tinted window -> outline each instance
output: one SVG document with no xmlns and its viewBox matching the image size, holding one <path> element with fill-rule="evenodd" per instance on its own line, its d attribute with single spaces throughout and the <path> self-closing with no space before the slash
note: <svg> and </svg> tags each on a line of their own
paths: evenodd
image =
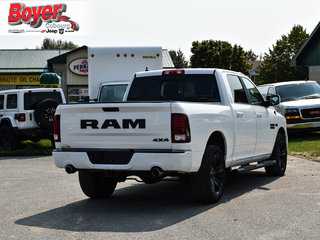
<svg viewBox="0 0 320 240">
<path fill-rule="evenodd" d="M 17 108 L 17 94 L 9 94 L 11 95 L 7 95 L 7 109 L 12 109 Z"/>
<path fill-rule="evenodd" d="M 262 96 L 253 83 L 249 80 L 245 78 L 241 78 L 244 83 L 245 86 L 247 90 L 251 105 L 252 104 L 256 104 L 254 105 L 261 104 L 263 102 L 263 98 Z"/>
<path fill-rule="evenodd" d="M 4 107 L 4 95 L 0 95 L 0 109 L 3 109 Z"/>
<path fill-rule="evenodd" d="M 206 75 L 202 74 L 197 75 L 186 74 L 188 75 L 177 75 L 159 76 L 136 78 L 133 82 L 128 96 L 128 100 L 156 101 L 167 100 L 187 101 L 200 102 L 220 102 L 220 97 L 215 77 L 211 74 Z"/>
<path fill-rule="evenodd" d="M 100 94 L 99 102 L 114 101 L 122 101 L 127 87 L 127 84 L 122 84 L 120 85 L 108 85 L 102 86 Z"/>
<path fill-rule="evenodd" d="M 235 103 L 248 103 L 248 100 L 244 89 L 239 78 L 240 77 L 238 77 L 234 75 L 227 75 L 228 82 L 231 89 L 232 95 Z"/>
<path fill-rule="evenodd" d="M 59 103 L 62 103 L 62 100 L 60 92 L 29 92 L 24 94 L 24 108 L 25 110 L 29 110 L 34 109 L 37 104 L 41 101 L 45 99 L 53 99 Z"/>
<path fill-rule="evenodd" d="M 305 99 L 320 98 L 320 87 L 317 83 L 313 82 L 308 82 L 310 83 L 305 82 L 307 83 L 297 84 L 293 84 L 281 86 L 277 86 L 276 89 L 277 94 L 279 94 L 282 102 L 295 100 L 300 99 Z"/>
</svg>

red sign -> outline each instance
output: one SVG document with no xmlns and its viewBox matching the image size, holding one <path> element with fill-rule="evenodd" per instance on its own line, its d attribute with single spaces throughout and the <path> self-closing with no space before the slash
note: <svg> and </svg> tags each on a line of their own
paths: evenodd
<svg viewBox="0 0 320 240">
<path fill-rule="evenodd" d="M 43 22 L 61 22 L 59 21 L 67 22 L 71 24 L 71 28 L 75 31 L 79 31 L 79 25 L 75 22 L 70 20 L 69 16 L 63 16 L 61 13 L 66 12 L 67 6 L 66 4 L 58 4 L 52 5 L 38 6 L 26 7 L 26 5 L 22 3 L 11 3 L 9 11 L 8 24 L 11 25 L 19 25 L 23 23 L 30 25 L 30 27 L 35 28 L 39 28 Z"/>
</svg>

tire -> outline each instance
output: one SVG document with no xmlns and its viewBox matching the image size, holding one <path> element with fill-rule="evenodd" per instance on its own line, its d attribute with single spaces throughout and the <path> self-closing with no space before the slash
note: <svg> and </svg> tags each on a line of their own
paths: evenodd
<svg viewBox="0 0 320 240">
<path fill-rule="evenodd" d="M 278 133 L 274 147 L 271 157 L 268 159 L 272 160 L 276 160 L 276 164 L 271 166 L 265 167 L 265 170 L 268 176 L 282 176 L 285 174 L 287 162 L 287 151 L 286 140 L 284 135 L 280 133 Z"/>
<path fill-rule="evenodd" d="M 17 138 L 15 136 L 13 131 L 10 126 L 6 125 L 2 125 L 0 129 L 0 145 L 4 151 L 13 151 L 19 148 L 19 142 Z"/>
<path fill-rule="evenodd" d="M 93 172 L 86 170 L 79 170 L 79 182 L 82 190 L 85 195 L 91 198 L 106 198 L 110 196 L 114 191 L 118 182 L 114 179 L 106 176 L 101 172 Z"/>
<path fill-rule="evenodd" d="M 196 201 L 204 203 L 214 203 L 218 202 L 221 198 L 225 187 L 226 171 L 225 167 L 224 156 L 220 148 L 214 145 L 207 145 L 205 152 L 203 157 L 201 166 L 198 172 L 190 177 L 190 185 L 192 193 Z"/>
<path fill-rule="evenodd" d="M 37 123 L 42 129 L 49 130 L 53 130 L 53 123 L 55 111 L 57 107 L 59 104 L 58 102 L 52 99 L 45 99 L 41 101 L 35 106 L 34 116 Z"/>
</svg>

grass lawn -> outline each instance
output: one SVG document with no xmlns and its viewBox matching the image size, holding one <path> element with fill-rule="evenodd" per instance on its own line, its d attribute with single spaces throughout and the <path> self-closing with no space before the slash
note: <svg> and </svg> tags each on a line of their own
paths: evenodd
<svg viewBox="0 0 320 240">
<path fill-rule="evenodd" d="M 316 132 L 312 133 L 306 133 L 291 135 L 289 135 L 289 146 L 288 144 L 289 155 L 291 155 L 311 160 L 315 161 L 320 162 L 320 132 Z"/>
<path fill-rule="evenodd" d="M 43 139 L 36 143 L 33 142 L 28 140 L 26 141 L 22 141 L 21 146 L 22 147 L 17 150 L 13 151 L 4 151 L 4 150 L 0 148 L 0 157 L 5 156 L 36 156 L 51 155 L 53 150 L 52 145 L 50 140 Z"/>
</svg>

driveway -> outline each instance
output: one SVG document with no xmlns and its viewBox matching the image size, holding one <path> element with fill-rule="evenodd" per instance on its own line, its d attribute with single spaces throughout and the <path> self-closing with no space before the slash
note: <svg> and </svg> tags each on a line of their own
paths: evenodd
<svg viewBox="0 0 320 240">
<path fill-rule="evenodd" d="M 105 239 L 239 239 L 319 239 L 320 233 L 320 164 L 290 156 L 286 176 L 279 178 L 266 176 L 263 169 L 232 177 L 228 179 L 224 196 L 218 204 L 208 205 L 194 203 L 188 189 L 187 185 L 175 182 L 163 182 L 152 185 L 148 185 L 129 181 L 119 184 L 113 196 L 106 200 L 90 200 L 82 192 L 78 183 L 77 174 L 67 175 L 62 169 L 58 169 L 54 166 L 52 157 L 26 157 L 22 158 L 0 158 L 0 215 L 0 239 Z"/>
</svg>

